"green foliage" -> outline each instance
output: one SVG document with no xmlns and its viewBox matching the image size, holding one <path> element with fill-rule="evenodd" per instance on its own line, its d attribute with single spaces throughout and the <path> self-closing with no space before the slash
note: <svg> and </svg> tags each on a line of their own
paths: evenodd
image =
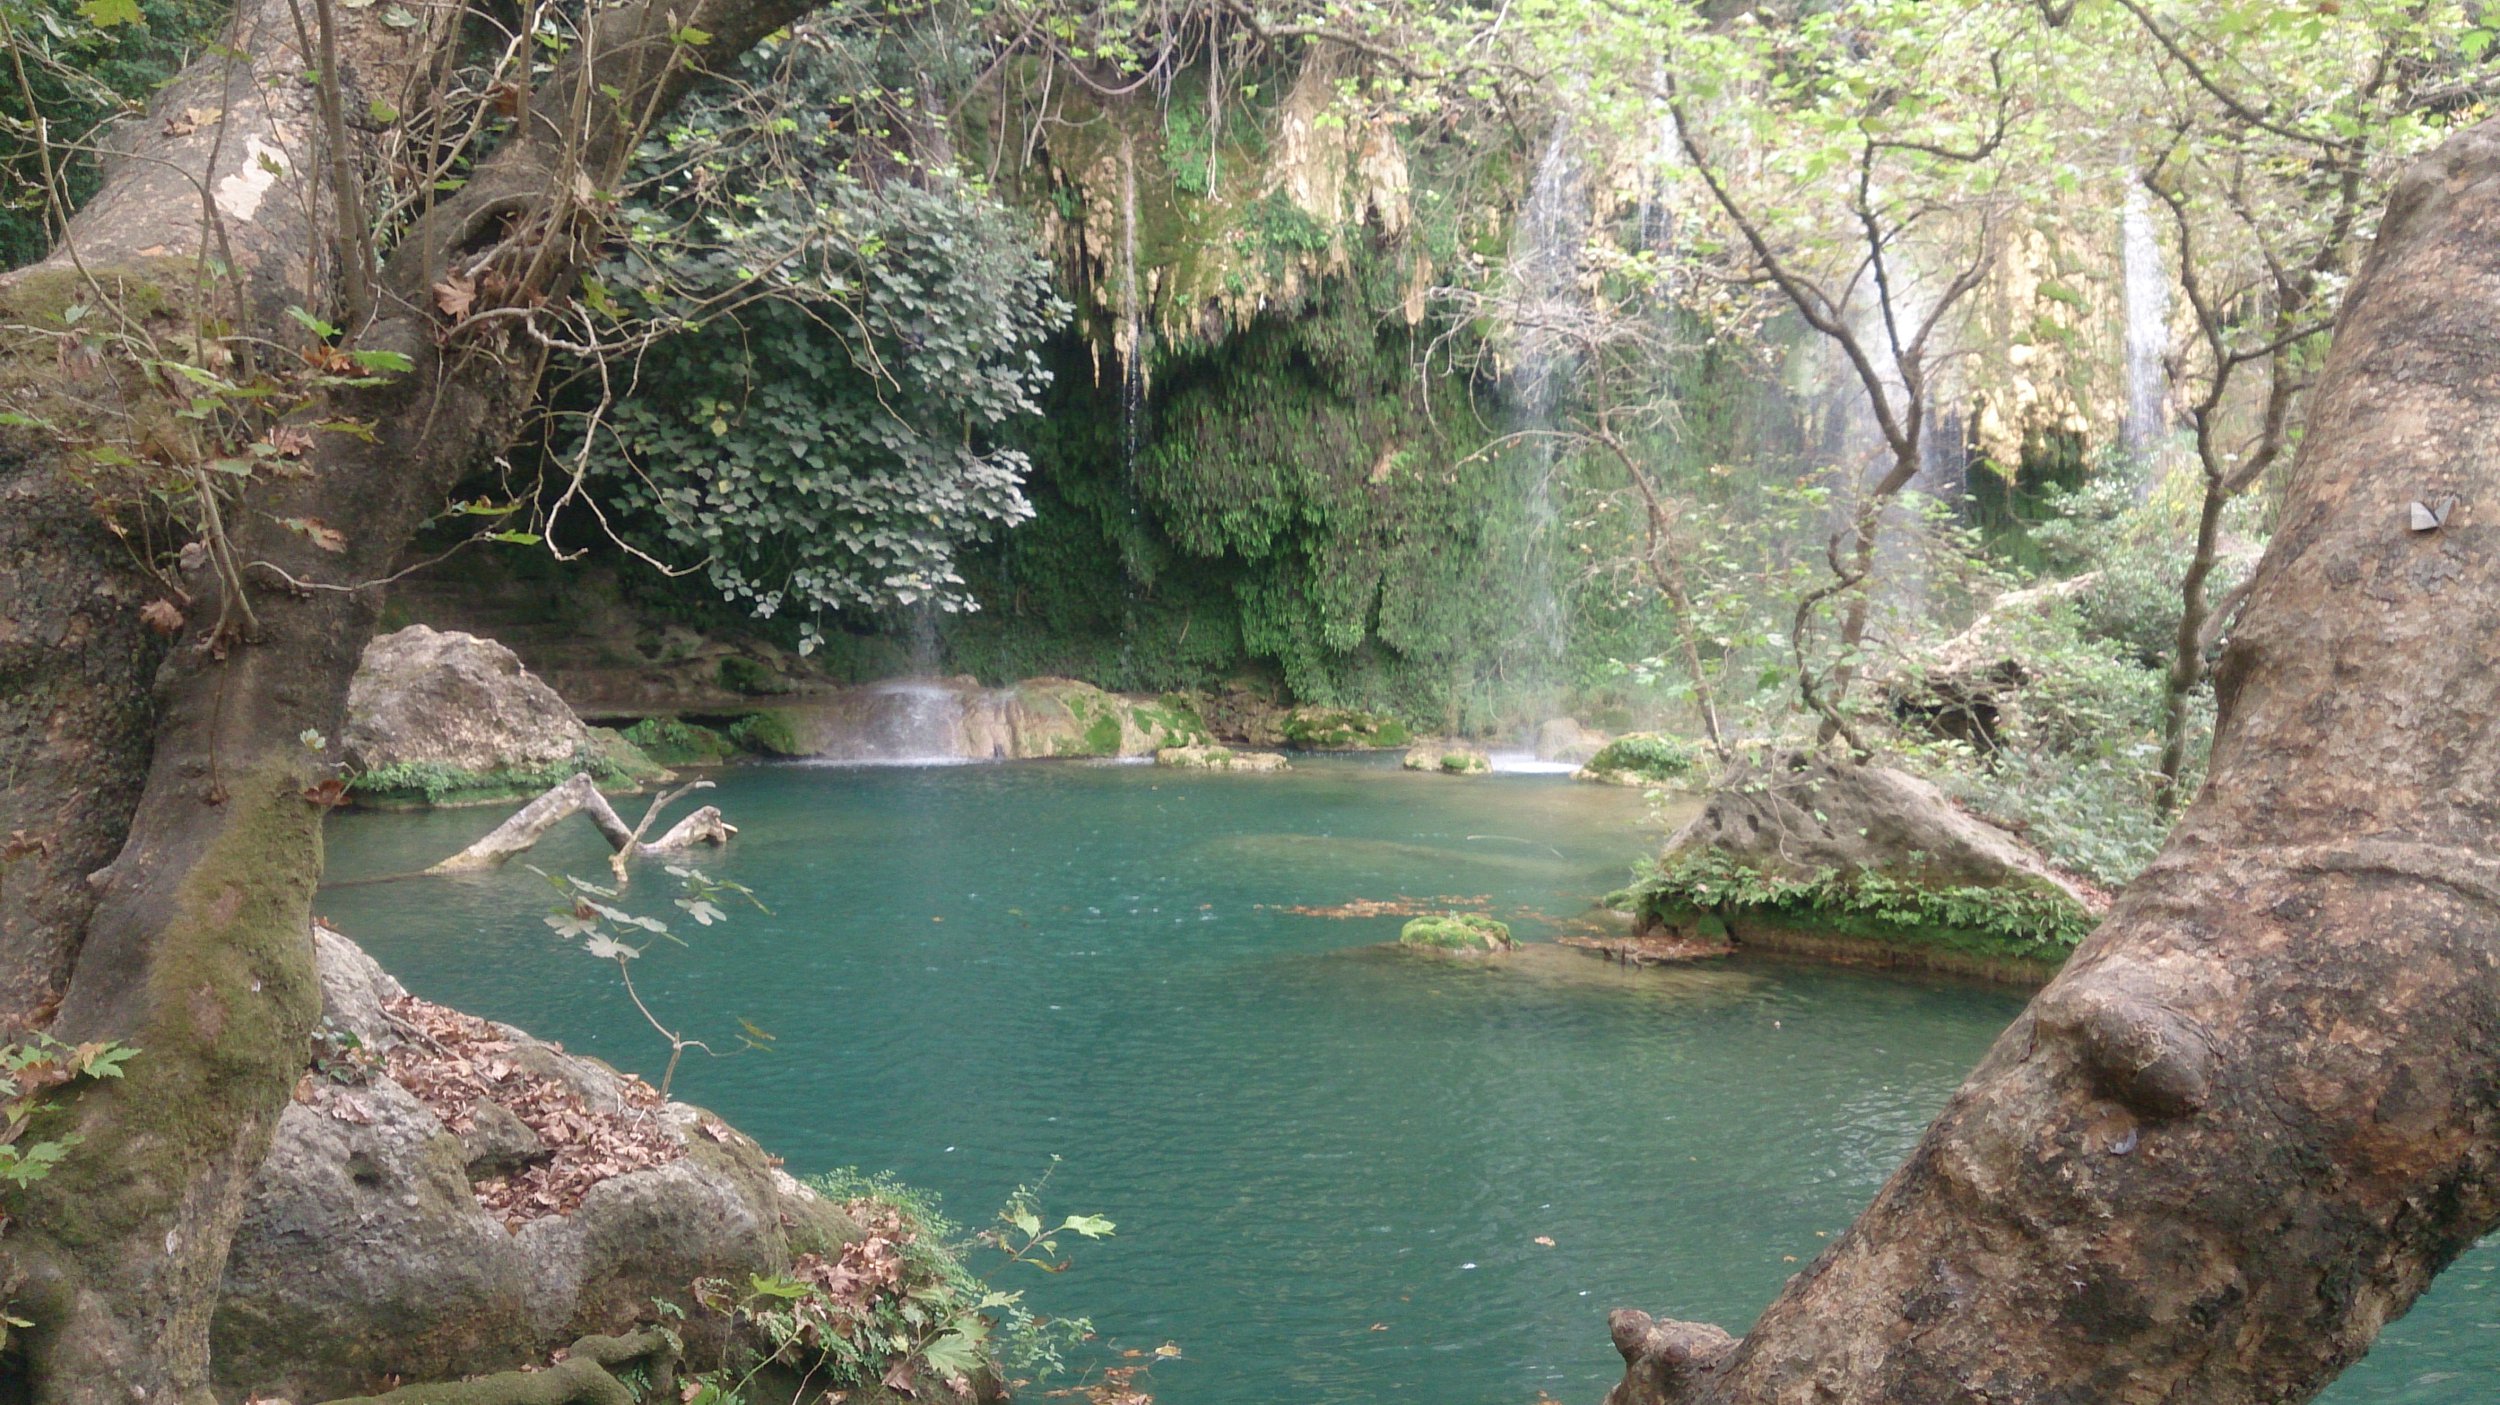
<svg viewBox="0 0 2500 1405">
<path fill-rule="evenodd" d="M 632 962 L 643 956 L 655 939 L 686 947 L 667 919 L 625 909 L 626 869 L 620 855 L 613 884 L 601 885 L 570 875 L 556 875 L 531 867 L 562 901 L 542 919 L 560 940 L 579 941 L 586 956 L 614 963 L 627 996 L 637 1012 L 671 1048 L 657 1091 L 665 1100 L 680 1062 L 688 1048 L 714 1054 L 710 1045 L 662 1022 L 644 1001 L 634 985 Z M 697 869 L 671 863 L 664 871 L 678 882 L 680 893 L 672 902 L 683 917 L 706 929 L 727 921 L 729 904 L 743 903 L 765 910 L 750 888 L 731 881 L 712 878 Z M 741 1019 L 740 1044 L 757 1051 L 768 1050 L 773 1037 Z"/>
<path fill-rule="evenodd" d="M 51 1094 L 81 1078 L 119 1078 L 124 1064 L 138 1052 L 127 1045 L 109 1041 L 69 1045 L 40 1032 L 0 1045 L 0 1180 L 21 1189 L 48 1175 L 80 1140 L 75 1134 L 30 1141 L 24 1138 L 35 1115 L 52 1105 Z M 6 1225 L 6 1213 L 0 1213 L 0 1225 Z"/>
<path fill-rule="evenodd" d="M 667 766 L 719 764 L 735 757 L 741 749 L 734 741 L 712 728 L 674 718 L 654 717 L 645 719 L 624 730 L 623 737 L 658 763 Z"/>
<path fill-rule="evenodd" d="M 1639 912 L 1667 920 L 1696 912 L 1724 918 L 1763 915 L 1809 928 L 1844 931 L 1888 941 L 1936 945 L 2023 958 L 2063 958 L 2096 926 L 2096 919 L 2064 894 L 2044 887 L 1985 888 L 1924 885 L 1870 872 L 1848 873 L 1826 870 L 1802 880 L 1767 874 L 1716 851 L 1706 851 L 1642 875 L 1633 886 Z"/>
<path fill-rule="evenodd" d="M 1451 952 L 1498 952 L 1510 949 L 1513 943 L 1508 925 L 1496 919 L 1473 913 L 1455 913 L 1419 917 L 1408 921 L 1401 930 L 1399 940 L 1402 945 Z"/>
<path fill-rule="evenodd" d="M 1666 781 L 1691 775 L 1700 767 L 1703 758 L 1700 750 L 1688 742 L 1659 733 L 1634 733 L 1616 738 L 1598 751 L 1586 764 L 1590 771 L 1624 773 L 1651 780 Z"/>
<path fill-rule="evenodd" d="M 920 1395 L 924 1376 L 963 1392 L 992 1364 L 1017 1384 L 1043 1381 L 1065 1369 L 1064 1355 L 1093 1330 L 1084 1318 L 1041 1319 L 1023 1305 L 1021 1290 L 999 1290 L 991 1281 L 1017 1264 L 1057 1273 L 1068 1267 L 1056 1257 L 1067 1238 L 1100 1239 L 1113 1234 L 1113 1223 L 1097 1216 L 1071 1215 L 1053 1224 L 1043 1220 L 1034 1188 L 1015 1191 L 989 1228 L 967 1239 L 941 1215 L 935 1199 L 886 1175 L 868 1177 L 847 1168 L 810 1181 L 859 1225 L 861 1236 L 834 1255 L 802 1254 L 787 1274 L 752 1277 L 741 1291 L 717 1279 L 697 1284 L 698 1300 L 758 1328 L 773 1349 L 769 1360 L 800 1371 L 814 1384 L 840 1391 L 879 1387 Z M 967 1261 L 983 1249 L 1004 1255 L 987 1276 L 974 1274 Z M 725 1396 L 739 1388 L 721 1373 L 709 1386 Z"/>
<path fill-rule="evenodd" d="M 106 123 L 136 114 L 231 14 L 231 6 L 204 0 L 31 0 L 7 6 L 7 20 L 26 82 L 0 81 L 0 267 L 13 268 L 35 261 L 50 249 L 55 231 L 47 225 L 44 156 L 38 149 L 31 119 L 39 117 L 47 124 L 55 194 L 75 210 L 100 186 L 99 138 Z"/>
<path fill-rule="evenodd" d="M 797 756 L 804 753 L 804 747 L 790 719 L 782 713 L 762 712 L 741 718 L 731 724 L 726 733 L 729 740 L 748 751 L 771 756 Z"/>
<path fill-rule="evenodd" d="M 760 112 L 734 92 L 696 98 L 640 154 L 642 185 L 624 252 L 602 266 L 593 303 L 620 319 L 672 329 L 642 363 L 637 392 L 615 405 L 587 451 L 636 526 L 678 557 L 702 560 L 713 588 L 759 618 L 794 618 L 802 653 L 817 646 L 828 614 L 929 602 L 949 612 L 973 605 L 955 563 L 961 549 L 1031 516 L 1020 487 L 1029 463 L 997 437 L 1004 422 L 1032 411 L 1044 377 L 1034 348 L 1065 315 L 1026 227 L 965 176 L 930 167 L 864 180 L 863 166 L 898 155 L 843 115 L 879 91 L 877 42 L 804 27 L 747 57 L 749 71 L 772 80 L 773 106 Z M 718 315 L 768 278 L 780 295 Z"/>
</svg>

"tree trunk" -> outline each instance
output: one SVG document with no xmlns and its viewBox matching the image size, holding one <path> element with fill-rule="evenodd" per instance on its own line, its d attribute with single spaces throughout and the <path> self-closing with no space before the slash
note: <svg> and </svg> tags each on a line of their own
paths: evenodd
<svg viewBox="0 0 2500 1405">
<path fill-rule="evenodd" d="M 2216 680 L 2222 710 L 2208 783 L 2163 853 L 2060 975 L 2009 1028 L 1859 1221 L 1778 1297 L 1739 1344 L 1710 1329 L 1619 1313 L 1615 1331 L 1630 1365 L 1615 1402 L 2279 1402 L 2311 1399 L 2500 1216 L 2500 866 L 2490 856 L 2500 812 L 2500 527 L 2500 473 L 2485 443 L 2500 397 L 2500 135 L 2488 125 L 2454 138 L 2405 177 L 2345 313 L 2281 525 Z M 2442 492 L 2462 498 L 2444 530 L 2409 531 L 2409 503 Z"/>
<path fill-rule="evenodd" d="M 53 1032 L 65 1040 L 117 1039 L 140 1049 L 122 1079 L 86 1085 L 32 1134 L 81 1138 L 62 1167 L 17 1198 L 0 1279 L 22 1317 L 34 1397 L 43 1403 L 207 1400 L 207 1323 L 246 1181 L 304 1065 L 318 1000 L 307 916 L 320 861 L 322 757 L 306 734 L 338 735 L 347 684 L 376 618 L 376 582 L 461 475 L 507 440 L 534 391 L 539 358 L 502 324 L 456 335 L 436 313 L 429 287 L 453 255 L 512 239 L 531 274 L 522 295 L 563 295 L 586 253 L 570 208 L 576 180 L 611 189 L 635 129 L 619 115 L 665 110 L 698 76 L 673 36 L 700 28 L 727 60 L 808 8 L 797 0 L 693 0 L 598 11 L 596 32 L 544 89 L 532 123 L 481 164 L 467 188 L 412 228 L 383 270 L 379 311 L 352 344 L 407 355 L 415 371 L 322 408 L 373 423 L 373 440 L 320 432 L 298 475 L 253 481 L 228 524 L 246 587 L 240 600 L 206 571 L 184 579 L 189 621 L 157 681 L 150 737 L 145 672 L 159 656 L 116 610 L 132 602 L 131 574 L 106 569 L 118 548 L 88 523 L 94 491 L 59 450 L 27 444 L 0 488 L 44 507 L 44 524 L 11 520 L 0 541 L 49 539 L 54 549 L 0 558 L 0 671 L 27 667 L 56 681 L 0 703 L 0 747 L 27 765 L 0 816 L 44 825 L 13 844 L 0 974 L 72 972 Z M 134 154 L 72 226 L 70 251 L 0 283 L 10 324 L 43 328 L 73 299 L 178 337 L 207 304 L 282 347 L 303 339 L 278 317 L 287 306 L 329 307 L 318 136 L 286 0 L 245 0 L 230 37 L 251 63 L 211 55 L 170 89 Z M 360 95 L 399 92 L 426 47 L 391 37 L 376 10 L 342 11 L 341 76 Z M 55 398 L 145 405 L 108 358 Z M 83 873 L 120 838 L 118 856 L 93 879 L 21 907 L 15 883 L 29 861 L 50 884 Z M 10 350 L 13 371 L 67 359 L 39 332 Z M 341 539 L 322 546 L 285 522 L 326 523 Z M 236 277 L 207 282 L 201 243 Z M 31 1020 L 43 1001 L 11 1000 Z M 81 655 L 83 628 L 103 645 Z"/>
</svg>

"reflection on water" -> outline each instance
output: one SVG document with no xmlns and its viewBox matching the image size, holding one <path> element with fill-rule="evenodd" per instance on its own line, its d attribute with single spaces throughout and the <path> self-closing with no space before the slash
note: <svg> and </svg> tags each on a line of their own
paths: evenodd
<svg viewBox="0 0 2500 1405">
<path fill-rule="evenodd" d="M 1049 1173 L 1052 1206 L 1114 1218 L 1119 1236 L 1080 1251 L 1075 1273 L 1023 1283 L 1045 1311 L 1090 1313 L 1115 1348 L 1181 1345 L 1145 1382 L 1166 1405 L 1268 1405 L 1282 1401 L 1524 1405 L 1540 1392 L 1592 1405 L 1621 1369 L 1605 1337 L 1605 1310 L 1625 1303 L 1741 1327 L 1864 1203 L 2020 1001 L 1989 989 L 1765 963 L 1640 973 L 1546 946 L 1480 965 L 1395 952 L 1397 897 L 1466 896 L 1498 915 L 1576 916 L 1661 837 L 1638 794 L 1543 776 L 1419 776 L 1376 761 L 1302 759 L 1288 776 L 1236 776 L 1046 763 L 919 770 L 778 767 L 731 771 L 713 796 L 742 834 L 704 868 L 754 888 L 767 905 L 640 962 L 637 986 L 700 1037 L 749 1020 L 778 1036 L 778 1053 L 702 1061 L 680 1072 L 679 1087 L 786 1154 L 794 1171 L 887 1167 L 943 1193 L 960 1219 L 980 1220 L 1016 1185 Z M 648 1073 L 666 1060 L 605 969 L 549 936 L 546 885 L 518 866 L 504 874 L 330 887 L 319 906 L 417 990 Z M 2331 1401 L 2456 1401 L 2496 1354 L 2478 1309 L 2493 1257 L 2477 1252 Z M 501 816 L 471 811 L 338 817 L 330 831 L 335 878 L 406 872 L 460 849 Z M 560 831 L 530 857 L 550 871 L 604 874 L 604 845 L 586 825 Z M 1329 918 L 1287 910 L 1381 901 L 1381 916 Z M 669 911 L 656 870 L 632 894 L 643 910 Z"/>
</svg>

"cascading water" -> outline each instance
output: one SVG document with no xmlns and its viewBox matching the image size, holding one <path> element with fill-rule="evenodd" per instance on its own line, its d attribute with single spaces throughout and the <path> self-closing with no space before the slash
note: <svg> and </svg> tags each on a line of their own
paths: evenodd
<svg viewBox="0 0 2500 1405">
<path fill-rule="evenodd" d="M 1121 324 L 1115 335 L 1115 348 L 1121 367 L 1123 476 L 1133 484 L 1142 436 L 1147 384 L 1148 340 L 1145 291 L 1139 279 L 1139 216 L 1136 161 L 1133 139 L 1122 138 L 1122 237 L 1120 282 Z"/>
<path fill-rule="evenodd" d="M 1557 120 L 1540 160 L 1514 235 L 1509 271 L 1515 288 L 1513 385 L 1520 407 L 1524 441 L 1522 497 L 1523 539 L 1518 556 L 1524 615 L 1522 632 L 1532 666 L 1549 678 L 1565 649 L 1565 623 L 1554 584 L 1560 523 L 1552 484 L 1558 461 L 1552 431 L 1571 363 L 1566 328 L 1582 312 L 1581 262 L 1587 236 L 1588 202 L 1585 175 L 1571 141 L 1573 123 L 1566 117 Z"/>
<path fill-rule="evenodd" d="M 2126 402 L 2121 443 L 2132 464 L 2136 465 L 2140 493 L 2149 493 L 2159 472 L 2159 460 L 2169 437 L 2167 370 L 2171 284 L 2145 190 L 2131 186 L 2121 217 L 2121 264 L 2125 327 L 2124 335 Z"/>
<path fill-rule="evenodd" d="M 1121 147 L 1122 195 L 1122 232 L 1120 282 L 1121 320 L 1114 338 L 1121 376 L 1121 490 L 1125 496 L 1131 541 L 1143 531 L 1139 501 L 1138 465 L 1144 437 L 1147 405 L 1149 338 L 1146 291 L 1141 281 L 1137 163 L 1133 139 L 1123 135 Z M 1123 683 L 1134 681 L 1134 641 L 1138 632 L 1139 591 L 1132 573 L 1124 589 L 1121 646 Z"/>
</svg>

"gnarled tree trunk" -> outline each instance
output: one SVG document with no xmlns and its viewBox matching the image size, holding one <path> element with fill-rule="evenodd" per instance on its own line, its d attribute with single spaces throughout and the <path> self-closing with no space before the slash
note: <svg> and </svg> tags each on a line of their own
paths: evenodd
<svg viewBox="0 0 2500 1405">
<path fill-rule="evenodd" d="M 373 438 L 317 432 L 297 474 L 253 482 L 227 519 L 238 577 L 198 570 L 181 581 L 189 622 L 149 689 L 160 653 L 131 622 L 145 577 L 92 519 L 92 484 L 56 446 L 27 442 L 1 476 L 0 675 L 48 680 L 0 698 L 9 827 L 26 829 L 0 895 L 0 974 L 14 982 L 0 1019 L 31 1023 L 59 996 L 52 1032 L 65 1040 L 120 1040 L 141 1050 L 122 1079 L 87 1086 L 34 1133 L 80 1137 L 72 1157 L 13 1204 L 0 1285 L 21 1317 L 34 1398 L 44 1402 L 206 1401 L 208 1319 L 244 1185 L 303 1066 L 318 1005 L 307 906 L 319 871 L 322 759 L 305 734 L 338 734 L 347 684 L 376 617 L 375 582 L 462 474 L 504 443 L 535 389 L 540 356 L 500 322 L 460 331 L 437 312 L 430 286 L 453 257 L 508 241 L 528 272 L 520 297 L 562 296 L 581 264 L 579 189 L 612 189 L 638 116 L 663 110 L 700 76 L 681 34 L 707 31 L 713 55 L 732 58 L 809 8 L 800 0 L 687 0 L 610 9 L 463 191 L 413 226 L 383 267 L 372 318 L 347 330 L 354 347 L 403 353 L 416 369 L 322 411 L 369 420 Z M 157 320 L 156 332 L 179 337 L 204 305 L 279 347 L 302 341 L 281 317 L 288 305 L 332 308 L 325 148 L 288 0 L 244 0 L 229 40 L 250 62 L 212 55 L 172 88 L 129 158 L 71 228 L 70 250 L 0 283 L 0 320 L 16 328 L 0 363 L 50 411 L 70 402 L 141 404 L 150 393 L 123 365 L 59 356 L 50 331 L 69 302 Z M 377 10 L 339 7 L 341 76 L 360 99 L 423 83 L 424 36 L 395 38 Z M 318 542 L 288 522 L 325 524 L 338 538 Z M 210 278 L 203 245 L 233 277 Z"/>
<path fill-rule="evenodd" d="M 1712 1329 L 1618 1313 L 1615 1333 L 1631 1364 L 1615 1402 L 2282 1402 L 2311 1398 L 2500 1216 L 2500 725 L 2500 464 L 2489 444 L 2500 413 L 2500 132 L 2487 125 L 2454 138 L 2404 179 L 2341 326 L 2281 526 L 2217 679 L 2222 711 L 2208 784 L 2165 850 L 2060 975 L 2009 1028 L 1858 1222 L 1787 1288 L 1739 1343 Z M 2410 503 L 2453 492 L 2462 500 L 2442 530 L 2411 531 Z"/>
</svg>

